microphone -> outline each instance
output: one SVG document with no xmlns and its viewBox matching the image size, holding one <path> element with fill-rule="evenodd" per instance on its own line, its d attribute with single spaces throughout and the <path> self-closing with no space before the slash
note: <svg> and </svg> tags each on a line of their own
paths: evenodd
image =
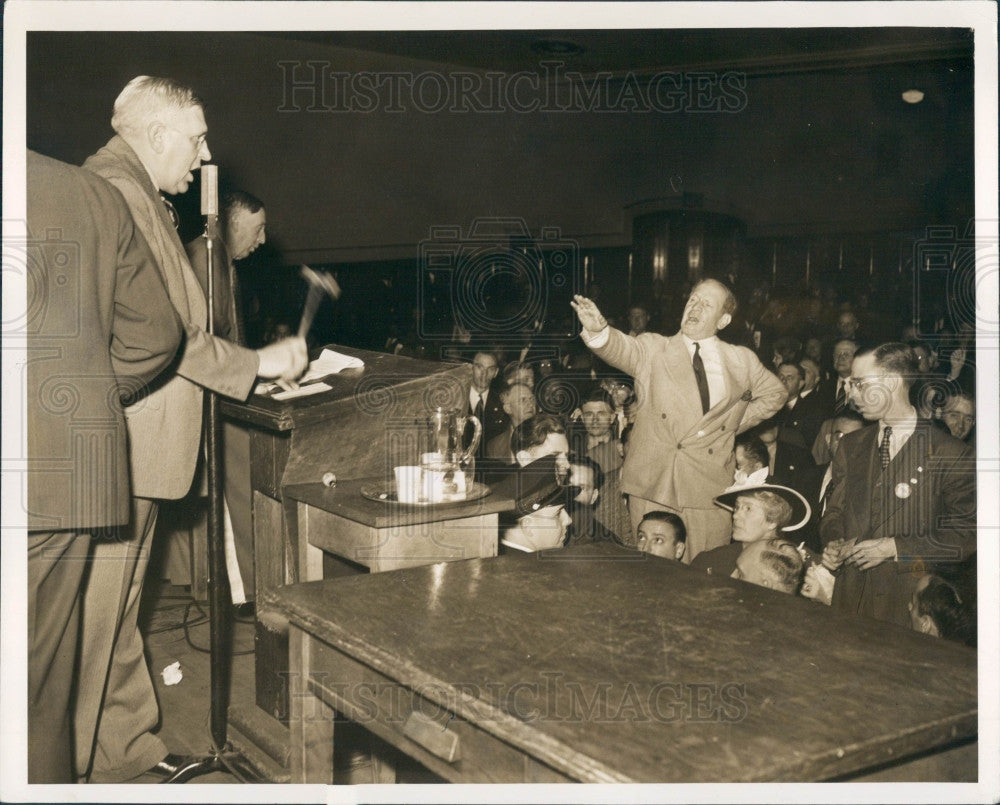
<svg viewBox="0 0 1000 805">
<path fill-rule="evenodd" d="M 218 203 L 218 166 L 213 164 L 202 164 L 201 169 L 201 213 L 205 218 L 206 260 L 208 332 L 214 334 L 215 314 L 214 261 L 214 241 L 217 235 Z"/>
<path fill-rule="evenodd" d="M 213 164 L 203 164 L 201 167 L 201 214 L 204 216 L 218 216 L 218 166 Z"/>
</svg>

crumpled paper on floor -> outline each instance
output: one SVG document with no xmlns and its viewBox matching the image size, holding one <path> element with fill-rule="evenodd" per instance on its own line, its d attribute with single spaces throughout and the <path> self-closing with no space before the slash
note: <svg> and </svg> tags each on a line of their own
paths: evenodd
<svg viewBox="0 0 1000 805">
<path fill-rule="evenodd" d="M 164 684 L 168 686 L 172 686 L 181 682 L 183 678 L 183 674 L 180 667 L 180 662 L 176 661 L 162 669 L 161 674 Z"/>
</svg>

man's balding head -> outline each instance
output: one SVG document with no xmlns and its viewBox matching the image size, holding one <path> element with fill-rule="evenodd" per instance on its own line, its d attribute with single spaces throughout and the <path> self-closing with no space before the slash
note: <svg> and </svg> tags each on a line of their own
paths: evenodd
<svg viewBox="0 0 1000 805">
<path fill-rule="evenodd" d="M 804 572 L 804 563 L 800 554 L 790 542 L 780 539 L 769 539 L 748 544 L 737 559 L 736 568 L 732 577 L 784 593 L 795 594 L 802 583 Z"/>
</svg>

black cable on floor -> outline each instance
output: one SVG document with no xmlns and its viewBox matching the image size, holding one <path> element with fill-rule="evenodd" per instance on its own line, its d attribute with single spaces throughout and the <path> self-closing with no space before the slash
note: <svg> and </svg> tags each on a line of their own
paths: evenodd
<svg viewBox="0 0 1000 805">
<path fill-rule="evenodd" d="M 195 626 L 208 621 L 207 615 L 197 602 L 187 597 L 176 597 L 172 600 L 181 600 L 185 602 L 164 606 L 158 606 L 154 611 L 153 617 L 175 610 L 183 610 L 183 614 L 180 622 L 171 622 L 166 625 L 155 628 L 147 628 L 143 630 L 145 635 L 154 635 L 177 630 L 189 626 Z M 197 606 L 201 617 L 193 623 L 187 622 L 192 605 Z"/>
<path fill-rule="evenodd" d="M 207 654 L 211 653 L 209 648 L 199 646 L 194 643 L 190 634 L 190 629 L 209 623 L 209 616 L 198 601 L 187 596 L 164 596 L 165 600 L 184 601 L 184 603 L 171 604 L 164 606 L 157 606 L 154 611 L 154 618 L 158 615 L 183 608 L 183 614 L 180 622 L 173 622 L 161 627 L 143 630 L 146 635 L 153 635 L 183 629 L 185 641 L 192 649 L 198 652 Z M 233 618 L 234 622 L 246 624 L 255 624 L 254 617 L 238 617 Z M 255 649 L 250 649 L 233 653 L 232 657 L 252 654 Z M 198 618 L 190 620 L 192 608 L 198 611 Z"/>
<path fill-rule="evenodd" d="M 206 647 L 202 647 L 195 644 L 191 638 L 189 629 L 194 627 L 202 625 L 208 621 L 207 616 L 204 616 L 204 612 L 196 601 L 190 601 L 185 612 L 183 622 L 184 634 L 185 640 L 192 649 L 200 653 L 211 654 L 211 649 Z M 197 606 L 203 617 L 192 623 L 188 623 L 188 616 L 192 606 Z M 231 656 L 235 657 L 253 654 L 255 649 L 251 649 L 240 651 L 234 651 Z M 244 621 L 241 618 L 239 622 L 250 623 L 253 621 Z"/>
</svg>

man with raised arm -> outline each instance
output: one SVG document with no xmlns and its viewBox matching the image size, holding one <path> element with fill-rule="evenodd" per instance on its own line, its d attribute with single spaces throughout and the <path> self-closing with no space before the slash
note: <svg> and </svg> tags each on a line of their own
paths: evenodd
<svg viewBox="0 0 1000 805">
<path fill-rule="evenodd" d="M 749 349 L 721 342 L 716 333 L 730 323 L 737 301 L 728 287 L 710 278 L 695 285 L 684 309 L 680 332 L 670 337 L 648 332 L 633 338 L 610 326 L 592 301 L 578 294 L 571 303 L 583 328 L 582 339 L 599 358 L 634 377 L 638 399 L 636 419 L 622 473 L 622 490 L 629 495 L 629 508 L 634 530 L 646 512 L 653 509 L 675 511 L 686 524 L 688 545 L 683 561 L 690 562 L 699 552 L 726 544 L 730 537 L 730 517 L 712 503 L 732 482 L 734 468 L 733 449 L 735 436 L 777 412 L 787 399 L 786 389 Z"/>
</svg>

